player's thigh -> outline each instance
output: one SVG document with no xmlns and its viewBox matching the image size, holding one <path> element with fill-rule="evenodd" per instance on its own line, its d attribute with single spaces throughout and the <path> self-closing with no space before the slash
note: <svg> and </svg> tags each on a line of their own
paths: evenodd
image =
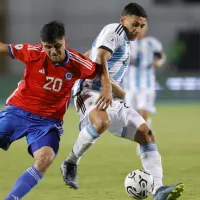
<svg viewBox="0 0 200 200">
<path fill-rule="evenodd" d="M 121 104 L 120 108 L 117 108 L 109 111 L 109 113 L 111 120 L 111 124 L 109 129 L 107 130 L 111 133 L 116 136 L 128 139 L 133 141 L 135 137 L 135 135 L 138 129 L 141 125 L 146 123 L 144 119 L 133 109 L 129 107 L 125 106 L 127 105 L 121 102 L 120 104 Z"/>
<path fill-rule="evenodd" d="M 59 150 L 60 138 L 58 131 L 59 130 L 54 129 L 50 129 L 48 133 L 41 138 L 40 138 L 33 143 L 28 146 L 28 151 L 30 155 L 35 157 L 43 155 L 44 157 L 46 153 L 47 155 L 48 153 L 47 157 L 48 155 L 49 157 L 49 152 L 51 152 L 50 155 L 51 156 L 54 158 L 57 154 Z M 46 152 L 45 149 L 51 149 L 51 151 L 48 151 Z M 46 148 L 47 147 L 49 148 Z"/>
</svg>

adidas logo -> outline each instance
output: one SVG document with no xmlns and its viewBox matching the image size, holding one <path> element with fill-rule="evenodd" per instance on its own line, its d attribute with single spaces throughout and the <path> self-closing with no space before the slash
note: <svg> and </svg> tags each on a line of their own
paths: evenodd
<svg viewBox="0 0 200 200">
<path fill-rule="evenodd" d="M 40 73 L 45 74 L 45 69 L 40 69 L 42 70 L 39 70 Z"/>
</svg>

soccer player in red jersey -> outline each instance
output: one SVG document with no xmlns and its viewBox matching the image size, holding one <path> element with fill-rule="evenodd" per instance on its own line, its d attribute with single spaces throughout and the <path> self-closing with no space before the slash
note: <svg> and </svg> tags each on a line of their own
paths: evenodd
<svg viewBox="0 0 200 200">
<path fill-rule="evenodd" d="M 34 165 L 29 168 L 19 177 L 14 186 L 8 195 L 5 200 L 21 199 L 42 179 L 44 174 L 55 159 L 57 153 L 59 148 L 60 135 L 62 134 L 62 124 L 63 116 L 69 104 L 71 89 L 77 79 L 95 78 L 96 74 L 96 63 L 92 62 L 86 57 L 71 50 L 65 47 L 67 40 L 65 36 L 65 29 L 64 24 L 58 21 L 54 21 L 43 26 L 40 33 L 42 44 L 36 45 L 29 44 L 9 45 L 0 43 L 0 55 L 9 55 L 13 58 L 21 60 L 26 66 L 23 78 L 20 81 L 17 88 L 10 96 L 7 101 L 5 110 L 0 112 L 0 148 L 7 150 L 12 142 L 26 136 L 28 145 L 28 153 L 34 157 Z M 111 101 L 110 97 L 111 93 L 108 88 L 103 91 L 99 102 L 106 107 Z M 107 84 L 104 80 L 109 79 L 104 72 L 101 76 L 102 83 Z"/>
</svg>

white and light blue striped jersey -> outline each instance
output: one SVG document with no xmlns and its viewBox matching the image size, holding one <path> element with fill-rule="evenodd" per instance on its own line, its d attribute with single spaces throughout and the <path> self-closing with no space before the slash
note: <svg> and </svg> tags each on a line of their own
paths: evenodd
<svg viewBox="0 0 200 200">
<path fill-rule="evenodd" d="M 96 61 L 97 52 L 98 48 L 102 48 L 107 50 L 111 52 L 112 56 L 111 57 L 108 61 L 108 71 L 110 76 L 114 79 L 116 83 L 120 83 L 129 64 L 130 58 L 130 44 L 123 26 L 121 24 L 117 23 L 113 23 L 108 25 L 103 28 L 93 43 L 90 53 L 90 56 L 89 56 L 92 61 Z M 100 79 L 97 77 L 93 80 L 84 80 L 86 81 L 81 80 L 77 82 L 74 88 L 74 94 L 76 94 L 81 88 L 84 81 L 84 84 L 90 85 L 90 88 L 94 90 L 98 90 L 99 91 L 101 87 Z"/>
<path fill-rule="evenodd" d="M 142 88 L 142 89 L 146 88 L 151 89 L 155 89 L 155 70 L 152 64 L 154 57 L 154 53 L 161 53 L 163 50 L 162 44 L 156 38 L 148 36 L 140 40 L 131 41 L 130 43 L 131 51 L 131 56 L 130 65 L 123 79 L 123 88 L 127 90 L 132 90 L 130 89 Z"/>
</svg>

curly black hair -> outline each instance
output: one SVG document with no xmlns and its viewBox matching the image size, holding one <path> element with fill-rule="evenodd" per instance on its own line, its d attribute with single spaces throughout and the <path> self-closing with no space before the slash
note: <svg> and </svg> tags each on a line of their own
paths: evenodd
<svg viewBox="0 0 200 200">
<path fill-rule="evenodd" d="M 58 21 L 52 21 L 49 23 L 44 25 L 41 30 L 40 33 L 40 37 L 43 42 L 52 42 L 57 40 L 58 39 L 62 39 L 65 35 L 65 26 L 62 22 Z"/>
</svg>

